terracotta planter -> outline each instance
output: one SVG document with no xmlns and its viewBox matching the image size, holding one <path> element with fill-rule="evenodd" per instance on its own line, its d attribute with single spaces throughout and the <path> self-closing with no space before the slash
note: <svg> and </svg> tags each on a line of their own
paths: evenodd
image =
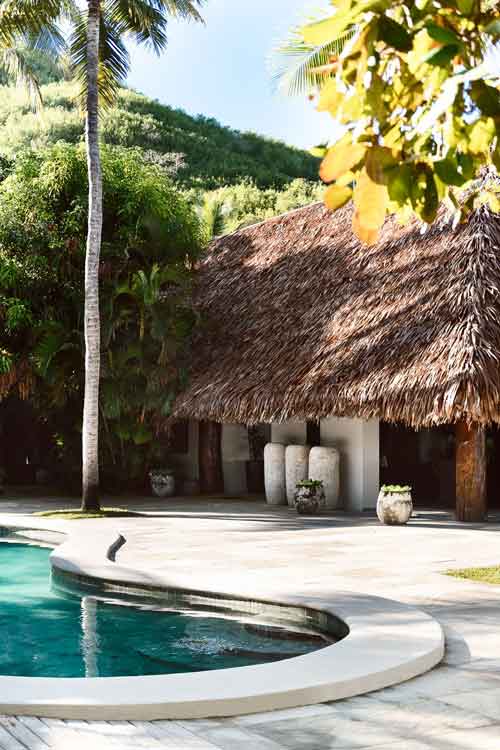
<svg viewBox="0 0 500 750">
<path fill-rule="evenodd" d="M 294 504 L 298 514 L 305 515 L 314 515 L 320 512 L 325 506 L 325 493 L 322 484 L 309 484 L 305 483 L 298 483 L 295 492 Z"/>
<path fill-rule="evenodd" d="M 377 515 L 381 523 L 388 525 L 403 525 L 407 523 L 411 516 L 413 509 L 411 490 L 407 490 L 398 492 L 392 491 L 387 491 L 382 488 L 380 491 L 377 502 Z"/>
<path fill-rule="evenodd" d="M 175 480 L 173 472 L 169 470 L 154 470 L 149 473 L 150 481 L 153 494 L 158 497 L 168 497 L 174 495 L 175 489 Z"/>
</svg>

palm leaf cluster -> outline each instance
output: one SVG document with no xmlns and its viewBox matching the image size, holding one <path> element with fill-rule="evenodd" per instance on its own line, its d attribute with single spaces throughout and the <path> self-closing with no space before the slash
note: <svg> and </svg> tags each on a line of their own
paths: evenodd
<svg viewBox="0 0 500 750">
<path fill-rule="evenodd" d="M 35 103 L 40 103 L 40 92 L 35 72 L 30 64 L 26 51 L 36 49 L 57 57 L 67 53 L 74 74 L 80 84 L 81 101 L 85 100 L 88 74 L 87 63 L 87 24 L 88 16 L 85 5 L 74 0 L 0 0 L 0 67 L 11 77 L 22 81 L 28 88 Z M 102 0 L 100 12 L 100 54 L 98 78 L 99 92 L 103 104 L 113 103 L 119 85 L 125 81 L 130 68 L 130 59 L 126 43 L 129 38 L 140 44 L 149 46 L 159 54 L 167 45 L 167 27 L 170 17 L 202 20 L 198 9 L 204 0 Z M 61 28 L 70 29 L 67 36 L 63 35 Z"/>
<path fill-rule="evenodd" d="M 288 38 L 277 47 L 273 54 L 271 61 L 274 82 L 287 96 L 292 96 L 315 92 L 324 82 L 324 76 L 323 69 L 328 66 L 332 59 L 340 55 L 345 45 L 355 34 L 354 28 L 338 38 L 332 38 L 319 45 L 312 44 L 304 40 L 302 27 L 296 27 L 291 30 Z"/>
</svg>

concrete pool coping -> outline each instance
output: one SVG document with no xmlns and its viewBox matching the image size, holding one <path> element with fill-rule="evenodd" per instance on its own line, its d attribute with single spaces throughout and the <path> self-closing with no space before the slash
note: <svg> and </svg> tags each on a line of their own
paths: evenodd
<svg viewBox="0 0 500 750">
<path fill-rule="evenodd" d="M 391 686 L 417 676 L 429 670 L 441 661 L 444 653 L 444 639 L 441 627 L 433 618 L 417 609 L 390 599 L 333 590 L 328 598 L 301 593 L 299 581 L 296 595 L 273 595 L 272 599 L 261 598 L 260 602 L 328 614 L 343 621 L 349 629 L 348 635 L 339 642 L 308 654 L 269 664 L 204 672 L 152 676 L 91 678 L 37 678 L 0 676 L 0 712 L 68 719 L 120 719 L 139 720 L 204 718 L 228 716 L 295 707 L 345 698 Z M 52 544 L 62 541 L 52 552 L 50 560 L 54 571 L 81 581 L 98 582 L 102 590 L 116 593 L 132 591 L 147 593 L 154 591 L 186 589 L 185 583 L 179 585 L 174 576 L 167 578 L 121 565 L 113 561 L 115 550 L 125 541 L 119 531 L 92 525 L 88 530 L 81 527 L 72 532 L 65 523 L 44 524 L 42 519 L 25 519 L 1 524 L 5 528 L 21 532 L 20 541 L 24 539 Z M 239 592 L 227 590 L 207 591 L 204 585 L 204 592 L 207 596 L 244 601 Z M 197 591 L 194 580 L 192 591 Z"/>
</svg>

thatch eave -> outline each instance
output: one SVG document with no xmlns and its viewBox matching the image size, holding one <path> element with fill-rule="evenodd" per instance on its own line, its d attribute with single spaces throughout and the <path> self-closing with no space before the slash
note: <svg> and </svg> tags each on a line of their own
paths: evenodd
<svg viewBox="0 0 500 750">
<path fill-rule="evenodd" d="M 386 222 L 378 245 L 364 249 L 352 234 L 350 205 L 332 215 L 320 204 L 313 204 L 221 237 L 212 244 L 200 266 L 196 302 L 204 323 L 193 345 L 194 356 L 189 387 L 176 401 L 176 416 L 246 423 L 320 419 L 328 416 L 370 418 L 401 421 L 416 427 L 466 420 L 487 423 L 500 421 L 500 218 L 482 206 L 464 225 L 454 226 L 444 208 L 435 224 L 424 231 L 416 221 L 403 228 L 392 218 Z"/>
</svg>

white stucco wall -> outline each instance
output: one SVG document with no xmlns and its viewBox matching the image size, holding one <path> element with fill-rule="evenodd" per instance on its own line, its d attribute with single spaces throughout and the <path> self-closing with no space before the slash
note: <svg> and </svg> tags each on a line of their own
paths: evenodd
<svg viewBox="0 0 500 750">
<path fill-rule="evenodd" d="M 332 418 L 320 421 L 321 445 L 330 445 L 336 447 L 340 453 L 340 492 L 346 510 L 357 512 L 375 507 L 379 488 L 379 425 L 378 420 L 371 420 L 367 421 L 359 419 Z"/>
<path fill-rule="evenodd" d="M 306 445 L 307 435 L 306 423 L 298 422 L 284 422 L 277 424 L 272 424 L 271 429 L 271 438 L 272 442 L 282 443 L 286 445 L 291 444 Z"/>
<path fill-rule="evenodd" d="M 236 424 L 224 424 L 222 430 L 222 451 L 223 471 L 226 495 L 240 495 L 247 493 L 246 476 L 246 462 L 249 458 L 249 446 L 246 426 Z M 189 423 L 189 449 L 187 454 L 172 454 L 171 459 L 172 464 L 183 479 L 199 480 L 198 451 L 198 422 L 192 419 Z"/>
<path fill-rule="evenodd" d="M 365 509 L 375 508 L 379 487 L 379 420 L 366 421 L 358 419 L 331 418 L 320 421 L 321 444 L 335 446 L 340 452 L 340 486 L 341 506 L 352 512 L 359 512 Z M 249 449 L 246 426 L 237 424 L 224 424 L 222 431 L 222 447 L 223 469 L 226 495 L 240 495 L 247 493 L 246 478 L 246 462 L 249 458 Z M 172 462 L 186 479 L 198 479 L 198 423 L 192 420 L 189 425 L 189 453 L 172 456 Z M 271 425 L 271 441 L 287 444 L 306 444 L 306 424 L 298 421 Z"/>
<path fill-rule="evenodd" d="M 247 493 L 246 470 L 246 463 L 249 459 L 249 447 L 248 436 L 246 426 L 237 424 L 223 424 L 222 431 L 222 455 L 225 495 L 239 495 Z"/>
<path fill-rule="evenodd" d="M 379 420 L 368 420 L 341 418 L 328 418 L 320 421 L 320 439 L 321 445 L 337 447 L 340 454 L 340 494 L 342 507 L 349 511 L 360 512 L 365 509 L 375 508 L 379 487 Z M 307 437 L 306 423 L 297 422 L 286 422 L 279 424 L 273 424 L 271 430 L 271 441 L 287 444 L 305 444 Z"/>
</svg>

